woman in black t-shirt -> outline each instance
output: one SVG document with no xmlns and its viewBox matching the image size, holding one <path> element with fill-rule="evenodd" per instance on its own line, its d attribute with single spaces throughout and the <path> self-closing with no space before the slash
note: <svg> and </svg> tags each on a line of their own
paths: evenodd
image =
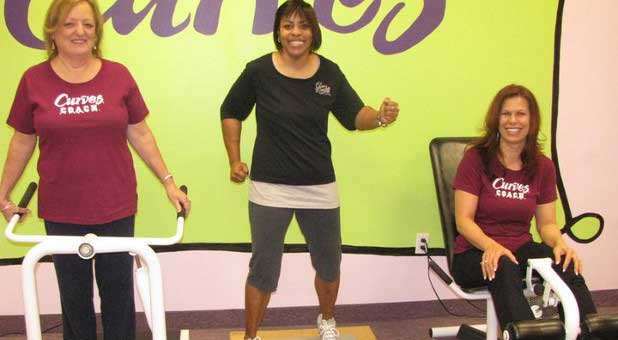
<svg viewBox="0 0 618 340">
<path fill-rule="evenodd" d="M 280 270 L 284 238 L 291 219 L 295 215 L 307 242 L 313 265 L 316 271 L 315 285 L 319 300 L 321 313 L 318 317 L 318 326 L 322 339 L 338 339 L 334 318 L 334 308 L 339 286 L 339 269 L 341 258 L 341 242 L 338 193 L 331 157 L 331 146 L 327 134 L 328 113 L 332 112 L 341 124 L 349 130 L 367 130 L 390 124 L 396 120 L 399 110 L 397 103 L 386 97 L 378 110 L 365 106 L 335 63 L 315 53 L 321 45 L 321 34 L 314 10 L 305 1 L 286 1 L 277 11 L 273 31 L 273 38 L 277 50 L 250 62 L 230 90 L 221 108 L 223 136 L 230 164 L 230 180 L 241 184 L 249 174 L 249 169 L 240 156 L 241 123 L 256 106 L 257 133 L 253 154 L 249 195 L 249 213 L 252 237 L 252 256 L 245 290 L 246 320 L 245 339 L 256 339 L 256 333 L 265 311 L 272 291 L 276 290 Z"/>
</svg>

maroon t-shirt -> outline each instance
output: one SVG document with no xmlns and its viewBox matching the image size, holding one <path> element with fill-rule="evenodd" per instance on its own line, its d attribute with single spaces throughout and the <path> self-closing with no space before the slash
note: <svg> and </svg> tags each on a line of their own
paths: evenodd
<svg viewBox="0 0 618 340">
<path fill-rule="evenodd" d="M 548 203 L 557 199 L 556 190 L 556 175 L 554 166 L 551 160 L 543 155 L 539 155 L 538 168 L 533 179 L 528 181 L 523 170 L 515 171 L 507 169 L 496 159 L 489 165 L 496 177 L 493 181 L 484 173 L 480 154 L 475 147 L 466 152 L 460 164 L 452 188 L 470 193 L 478 197 L 478 204 L 474 220 L 486 235 L 513 252 L 526 243 L 532 240 L 530 232 L 531 220 L 535 213 L 537 205 Z M 462 235 L 458 235 L 455 241 L 455 253 L 461 253 L 473 247 Z"/>
<path fill-rule="evenodd" d="M 48 61 L 32 67 L 25 72 L 19 84 L 7 123 L 21 133 L 37 135 L 40 153 L 38 162 L 39 184 L 38 214 L 40 218 L 55 222 L 92 225 L 106 223 L 135 214 L 137 209 L 136 181 L 132 158 L 127 141 L 127 125 L 141 122 L 149 112 L 138 88 L 127 68 L 118 63 L 103 60 L 99 73 L 90 81 L 78 84 L 66 83 L 53 71 Z"/>
</svg>

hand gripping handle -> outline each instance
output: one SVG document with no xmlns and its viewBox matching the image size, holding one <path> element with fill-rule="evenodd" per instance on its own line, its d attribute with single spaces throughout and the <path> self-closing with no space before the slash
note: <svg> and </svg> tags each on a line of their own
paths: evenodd
<svg viewBox="0 0 618 340">
<path fill-rule="evenodd" d="M 181 203 L 180 202 L 181 207 L 181 211 L 177 213 L 177 218 L 181 217 L 185 218 L 186 216 L 186 210 L 183 204 Z M 186 194 L 188 193 L 188 189 L 186 185 L 181 185 L 179 189 Z"/>
</svg>

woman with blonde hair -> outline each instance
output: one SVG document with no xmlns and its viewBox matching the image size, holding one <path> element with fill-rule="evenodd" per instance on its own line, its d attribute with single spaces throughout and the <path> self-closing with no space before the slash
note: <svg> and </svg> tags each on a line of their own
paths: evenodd
<svg viewBox="0 0 618 340">
<path fill-rule="evenodd" d="M 136 177 L 127 140 L 164 186 L 168 197 L 178 212 L 182 203 L 189 211 L 190 203 L 186 195 L 178 189 L 162 158 L 153 135 L 145 121 L 148 110 L 135 81 L 125 66 L 102 58 L 103 20 L 96 0 L 53 0 L 45 18 L 45 41 L 49 59 L 28 69 L 20 81 L 7 122 L 14 129 L 0 183 L 0 208 L 7 221 L 14 213 L 29 213 L 9 200 L 10 195 L 31 157 L 38 142 L 40 152 L 38 162 L 39 185 L 38 214 L 44 221 L 48 235 L 82 235 L 93 233 L 102 236 L 134 236 L 134 217 L 137 211 Z M 76 255 L 54 255 L 53 260 L 57 275 L 62 306 L 64 339 L 96 340 L 96 327 L 93 299 L 93 261 L 101 303 L 104 338 L 117 340 L 134 339 L 135 335 L 132 258 L 128 253 L 97 254 L 93 260 L 83 260 Z"/>
</svg>

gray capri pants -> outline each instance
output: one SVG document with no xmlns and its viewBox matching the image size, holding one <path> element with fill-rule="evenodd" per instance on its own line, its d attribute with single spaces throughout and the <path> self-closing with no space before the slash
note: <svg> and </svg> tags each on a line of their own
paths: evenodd
<svg viewBox="0 0 618 340">
<path fill-rule="evenodd" d="M 247 280 L 253 286 L 261 291 L 272 292 L 276 290 L 280 274 L 285 235 L 294 214 L 308 246 L 313 267 L 321 280 L 332 282 L 339 278 L 341 258 L 341 244 L 340 209 L 309 209 L 283 208 L 264 206 L 249 202 L 249 216 L 251 228 L 252 244 L 252 255 L 249 265 L 250 269 Z"/>
</svg>

